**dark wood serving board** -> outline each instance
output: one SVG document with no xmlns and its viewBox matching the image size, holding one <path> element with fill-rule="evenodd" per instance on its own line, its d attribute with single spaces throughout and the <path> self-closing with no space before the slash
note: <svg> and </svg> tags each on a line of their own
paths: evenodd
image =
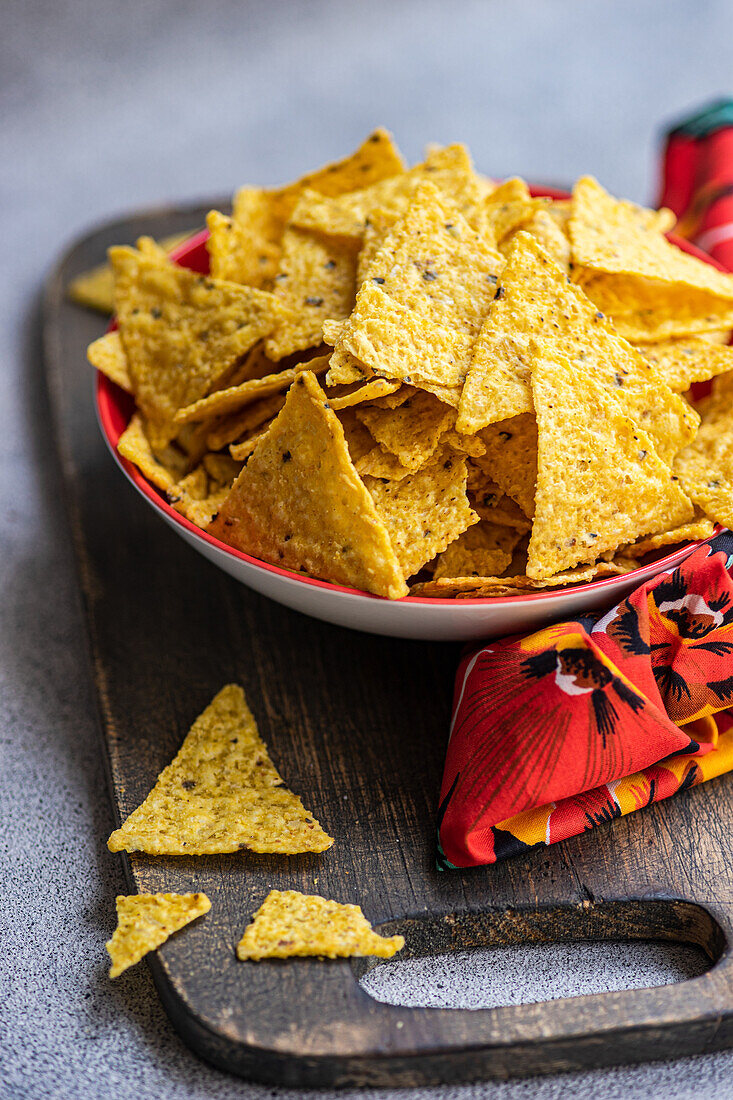
<svg viewBox="0 0 733 1100">
<path fill-rule="evenodd" d="M 733 1044 L 733 780 L 718 779 L 573 840 L 483 870 L 440 872 L 435 869 L 435 817 L 458 646 L 382 639 L 316 622 L 258 596 L 209 564 L 159 521 L 115 468 L 95 422 L 92 372 L 85 359 L 85 345 L 105 329 L 100 317 L 65 301 L 69 279 L 103 259 L 106 247 L 148 233 L 159 237 L 202 225 L 207 206 L 154 211 L 106 224 L 73 246 L 49 279 L 45 310 L 45 352 L 52 407 L 86 611 L 111 793 L 119 819 L 139 804 L 201 710 L 227 681 L 242 683 L 273 757 L 289 783 L 337 841 L 323 856 L 271 857 L 248 853 L 206 858 L 123 857 L 131 891 L 206 891 L 213 909 L 149 957 L 157 988 L 175 1026 L 192 1048 L 219 1066 L 255 1079 L 287 1085 L 409 1085 L 555 1071 L 709 1051 Z M 357 982 L 369 962 L 303 960 L 239 963 L 233 949 L 251 915 L 271 887 L 292 888 L 362 905 L 367 916 L 386 933 L 404 932 L 407 956 L 496 944 L 577 939 L 670 939 L 701 945 L 715 964 L 705 975 L 675 985 L 476 1011 L 392 1007 L 372 1000 Z"/>
</svg>

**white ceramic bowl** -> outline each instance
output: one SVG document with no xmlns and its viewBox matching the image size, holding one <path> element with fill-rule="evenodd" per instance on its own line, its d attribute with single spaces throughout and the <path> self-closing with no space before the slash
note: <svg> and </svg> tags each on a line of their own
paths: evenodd
<svg viewBox="0 0 733 1100">
<path fill-rule="evenodd" d="M 132 414 L 133 404 L 131 397 L 100 374 L 97 379 L 96 404 L 101 432 L 118 466 L 148 504 L 194 549 L 243 584 L 284 605 L 330 623 L 387 636 L 440 641 L 467 641 L 527 632 L 547 624 L 610 607 L 645 580 L 680 563 L 700 544 L 688 543 L 630 573 L 550 592 L 538 591 L 512 597 L 476 599 L 435 599 L 412 596 L 393 601 L 285 570 L 231 548 L 200 529 L 178 513 L 132 464 L 118 454 L 116 445 Z M 208 234 L 204 231 L 183 244 L 171 255 L 175 261 L 202 273 L 208 273 L 208 255 L 204 244 Z M 709 259 L 685 242 L 677 241 L 687 252 Z"/>
</svg>

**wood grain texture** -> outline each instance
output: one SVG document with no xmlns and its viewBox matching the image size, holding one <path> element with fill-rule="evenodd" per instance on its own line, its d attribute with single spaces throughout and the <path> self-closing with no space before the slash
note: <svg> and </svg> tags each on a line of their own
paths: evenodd
<svg viewBox="0 0 733 1100">
<path fill-rule="evenodd" d="M 108 456 L 95 421 L 92 372 L 85 359 L 85 345 L 105 329 L 101 319 L 64 300 L 69 279 L 102 259 L 106 247 L 148 233 L 161 237 L 203 224 L 206 206 L 157 211 L 104 225 L 74 246 L 48 280 L 45 313 L 46 362 L 57 440 L 80 574 L 112 797 L 120 820 L 139 804 L 197 716 L 225 682 L 241 682 L 275 764 L 337 842 L 328 853 L 291 858 L 245 854 L 192 858 L 123 857 L 131 891 L 206 891 L 212 911 L 149 957 L 158 990 L 177 1030 L 206 1059 L 247 1077 L 290 1086 L 407 1085 L 548 1072 L 706 1052 L 733 1044 L 733 850 L 733 783 L 718 779 L 580 837 L 486 869 L 440 873 L 435 868 L 435 817 L 458 646 L 381 639 L 316 622 L 251 593 L 194 553 L 142 503 Z M 405 1008 L 373 1001 L 357 983 L 369 960 L 239 963 L 233 949 L 251 915 L 271 887 L 293 888 L 359 904 L 380 931 L 405 933 L 407 956 L 504 943 L 582 939 L 667 939 L 699 944 L 715 965 L 705 975 L 676 985 L 477 1011 Z"/>
</svg>

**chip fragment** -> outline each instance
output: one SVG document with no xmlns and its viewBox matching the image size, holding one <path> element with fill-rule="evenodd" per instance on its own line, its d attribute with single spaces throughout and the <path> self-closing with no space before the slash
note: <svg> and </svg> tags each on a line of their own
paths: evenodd
<svg viewBox="0 0 733 1100">
<path fill-rule="evenodd" d="M 104 335 L 90 344 L 87 350 L 87 356 L 89 363 L 117 385 L 128 393 L 132 393 L 132 382 L 129 375 L 126 355 L 121 340 L 119 331 L 115 330 Z"/>
<path fill-rule="evenodd" d="M 723 373 L 733 371 L 733 347 L 710 342 L 702 337 L 683 337 L 650 344 L 639 344 L 639 350 L 673 391 L 677 393 L 684 393 L 696 382 L 705 381 Z"/>
<path fill-rule="evenodd" d="M 255 914 L 237 946 L 237 957 L 241 960 L 258 961 L 262 959 L 313 956 L 326 958 L 375 956 L 390 959 L 405 943 L 403 936 L 384 937 L 373 931 L 358 905 L 340 903 L 315 895 L 307 895 L 291 890 L 271 890 Z"/>
<path fill-rule="evenodd" d="M 165 943 L 172 934 L 209 911 L 212 905 L 204 893 L 175 894 L 171 893 L 159 893 L 116 897 L 116 903 L 118 923 L 111 940 L 105 945 L 113 963 L 109 972 L 110 978 L 115 978 L 137 962 L 149 952 Z"/>
<path fill-rule="evenodd" d="M 110 851 L 140 851 L 153 855 L 196 855 L 234 852 L 243 849 L 264 853 L 290 854 L 325 851 L 333 842 L 294 793 L 288 790 L 269 756 L 240 686 L 231 684 L 223 688 L 194 723 L 174 760 L 164 769 L 147 798 L 108 839 Z"/>
<path fill-rule="evenodd" d="M 313 374 L 301 372 L 289 392 L 283 411 L 256 447 L 211 528 L 211 533 L 237 548 L 285 568 L 308 571 L 311 575 L 397 599 L 408 592 L 386 529 L 351 460 L 342 427 Z"/>
<path fill-rule="evenodd" d="M 448 546 L 438 557 L 433 578 L 477 576 L 485 577 L 500 576 L 511 563 L 513 552 L 521 536 L 521 532 L 504 525 L 496 524 L 484 520 L 469 528 Z"/>
</svg>

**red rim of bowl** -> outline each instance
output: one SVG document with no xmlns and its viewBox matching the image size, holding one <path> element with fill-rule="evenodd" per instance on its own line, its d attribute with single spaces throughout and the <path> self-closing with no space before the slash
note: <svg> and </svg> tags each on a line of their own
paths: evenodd
<svg viewBox="0 0 733 1100">
<path fill-rule="evenodd" d="M 95 394 L 97 417 L 105 441 L 116 463 L 142 495 L 170 521 L 219 550 L 267 572 L 319 588 L 372 600 L 381 600 L 385 597 L 314 578 L 270 564 L 236 549 L 210 535 L 175 510 L 133 464 L 119 454 L 116 445 L 135 407 L 132 398 L 101 373 L 97 372 Z M 513 604 L 552 599 L 570 592 L 596 592 L 632 578 L 646 567 L 640 566 L 631 572 L 563 588 L 501 597 L 470 598 L 406 596 L 399 600 L 389 602 L 443 606 L 465 606 Z M 201 268 L 190 262 L 196 255 L 201 261 L 205 256 L 205 244 L 210 234 L 204 228 L 180 244 L 170 253 L 171 259 L 182 266 L 194 266 L 195 271 Z M 706 539 L 684 545 L 653 562 L 661 571 L 678 564 Z M 724 272 L 726 268 L 700 249 L 670 233 L 669 240 L 686 252 Z M 531 188 L 532 195 L 560 200 L 569 198 L 569 193 L 559 189 L 538 186 Z M 110 330 L 116 327 L 112 321 Z"/>
</svg>

